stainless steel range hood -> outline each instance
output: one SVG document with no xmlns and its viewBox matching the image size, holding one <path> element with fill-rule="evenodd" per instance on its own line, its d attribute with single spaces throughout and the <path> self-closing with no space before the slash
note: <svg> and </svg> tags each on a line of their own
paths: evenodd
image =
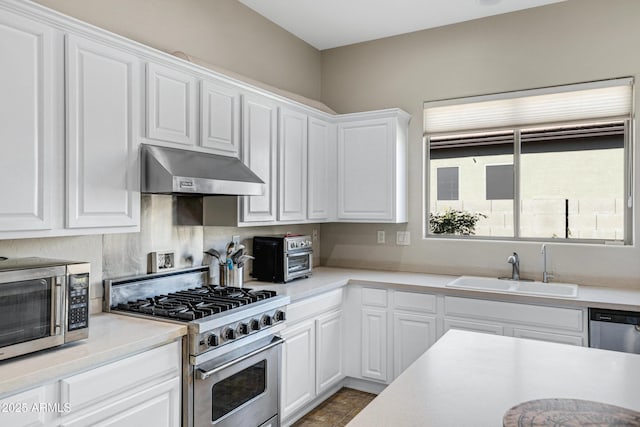
<svg viewBox="0 0 640 427">
<path fill-rule="evenodd" d="M 261 179 L 237 158 L 199 152 L 142 144 L 141 159 L 141 192 L 155 194 L 200 195 L 264 195 L 265 185 Z"/>
</svg>

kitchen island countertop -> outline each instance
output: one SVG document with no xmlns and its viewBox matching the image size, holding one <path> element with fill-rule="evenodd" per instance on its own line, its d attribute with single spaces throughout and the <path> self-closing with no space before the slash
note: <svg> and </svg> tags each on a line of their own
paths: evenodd
<svg viewBox="0 0 640 427">
<path fill-rule="evenodd" d="M 600 402 L 640 412 L 640 400 L 637 393 L 637 386 L 640 382 L 640 355 L 464 331 L 453 330 L 448 332 L 392 383 L 347 425 L 351 427 L 424 426 L 434 427 L 501 426 L 505 412 L 514 406 L 529 400 L 554 398 L 577 399 Z"/>
</svg>

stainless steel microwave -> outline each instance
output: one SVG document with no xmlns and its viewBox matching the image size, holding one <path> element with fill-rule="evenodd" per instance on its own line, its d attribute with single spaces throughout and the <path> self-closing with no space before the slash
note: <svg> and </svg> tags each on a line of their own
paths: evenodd
<svg viewBox="0 0 640 427">
<path fill-rule="evenodd" d="M 89 286 L 90 264 L 86 263 L 39 258 L 17 258 L 0 261 L 0 360 L 22 355 L 71 342 L 88 338 L 89 314 Z"/>
</svg>

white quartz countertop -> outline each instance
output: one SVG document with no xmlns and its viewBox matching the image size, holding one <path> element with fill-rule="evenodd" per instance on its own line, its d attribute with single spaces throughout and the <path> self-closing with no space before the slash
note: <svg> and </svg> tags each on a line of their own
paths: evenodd
<svg viewBox="0 0 640 427">
<path fill-rule="evenodd" d="M 347 425 L 351 427 L 401 426 L 462 427 L 501 426 L 504 413 L 512 407 L 523 402 L 536 399 L 559 398 L 590 400 L 640 411 L 638 388 L 640 381 L 640 355 L 464 331 L 450 330 L 393 382 Z"/>
<path fill-rule="evenodd" d="M 187 333 L 186 325 L 181 325 L 114 314 L 101 313 L 91 316 L 90 321 L 89 338 L 81 341 L 0 362 L 0 396 L 17 392 L 71 375 L 156 347 L 172 342 Z"/>
<path fill-rule="evenodd" d="M 480 290 L 448 288 L 446 284 L 460 276 L 453 276 L 418 273 L 319 267 L 314 269 L 312 276 L 308 278 L 295 280 L 286 284 L 281 284 L 253 281 L 246 282 L 246 287 L 258 289 L 272 289 L 281 294 L 290 296 L 292 302 L 323 293 L 350 284 L 362 284 L 370 286 L 379 286 L 418 292 L 428 292 L 456 296 L 507 301 L 536 304 L 545 304 L 558 306 L 581 307 L 593 307 L 635 311 L 640 311 L 640 290 L 622 289 L 607 287 L 585 286 L 579 286 L 577 298 L 566 298 L 554 296 L 528 295 Z"/>
</svg>

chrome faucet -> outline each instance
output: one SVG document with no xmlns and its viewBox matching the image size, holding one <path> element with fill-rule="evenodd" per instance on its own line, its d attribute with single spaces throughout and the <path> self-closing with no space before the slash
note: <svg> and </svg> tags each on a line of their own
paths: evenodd
<svg viewBox="0 0 640 427">
<path fill-rule="evenodd" d="M 512 264 L 512 275 L 511 280 L 520 280 L 519 255 L 515 252 L 514 251 L 512 255 L 507 258 L 507 262 L 511 264 Z"/>
<path fill-rule="evenodd" d="M 548 272 L 547 271 L 547 249 L 546 244 L 542 244 L 541 250 L 540 254 L 541 253 L 543 257 L 543 278 L 542 282 L 544 283 L 548 283 L 550 278 L 553 278 L 553 274 Z"/>
</svg>

